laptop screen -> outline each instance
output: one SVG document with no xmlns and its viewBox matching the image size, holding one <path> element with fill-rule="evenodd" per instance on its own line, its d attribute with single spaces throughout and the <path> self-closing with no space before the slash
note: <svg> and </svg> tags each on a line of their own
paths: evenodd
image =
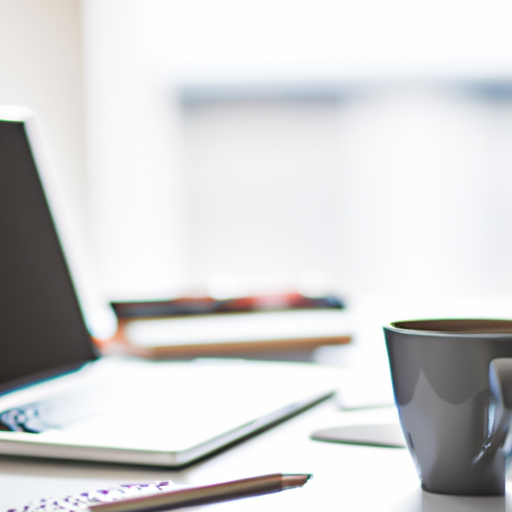
<svg viewBox="0 0 512 512">
<path fill-rule="evenodd" d="M 42 378 L 63 369 L 76 367 L 96 358 L 90 336 L 86 328 L 80 307 L 32 153 L 23 122 L 0 121 L 0 391 L 34 378 Z"/>
</svg>

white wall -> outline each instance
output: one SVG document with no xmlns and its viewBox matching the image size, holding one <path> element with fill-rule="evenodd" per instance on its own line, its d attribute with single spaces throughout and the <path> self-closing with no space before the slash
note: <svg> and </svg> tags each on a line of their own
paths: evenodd
<svg viewBox="0 0 512 512">
<path fill-rule="evenodd" d="M 287 259 L 292 272 L 314 267 L 332 274 L 339 286 L 350 294 L 363 291 L 503 293 L 512 285 L 508 263 L 512 255 L 507 239 L 508 217 L 510 108 L 443 88 L 455 81 L 512 78 L 512 32 L 508 27 L 512 6 L 507 1 L 382 1 L 200 0 L 83 0 L 87 80 L 89 152 L 97 257 L 105 290 L 112 296 L 164 293 L 175 285 L 219 272 L 282 272 Z M 203 105 L 202 109 L 181 109 L 176 92 L 181 85 L 278 83 L 335 83 L 363 95 L 322 112 L 314 108 L 306 117 L 304 105 L 292 111 L 278 105 L 272 112 L 264 105 Z M 290 225 L 291 217 L 275 215 L 283 199 L 283 210 L 299 212 L 298 199 L 307 188 L 313 191 L 308 200 L 317 205 L 324 202 L 330 213 L 327 222 L 315 215 L 304 232 L 305 215 Z M 244 160 L 245 141 L 264 141 L 274 129 L 290 135 L 283 145 L 255 158 L 256 143 L 247 151 L 253 158 Z M 292 179 L 290 144 L 298 146 L 307 170 L 300 182 Z M 242 201 L 248 208 L 235 219 L 222 224 L 223 212 L 233 212 Z M 306 162 L 314 152 L 323 164 L 320 174 Z M 230 159 L 217 148 L 228 148 L 230 140 L 240 145 Z M 360 84 L 374 86 L 373 92 L 357 89 Z M 410 84 L 402 90 L 391 84 Z M 283 239 L 285 230 L 295 234 Z"/>
<path fill-rule="evenodd" d="M 103 289 L 112 297 L 139 297 L 165 294 L 169 287 L 179 284 L 185 273 L 180 176 L 178 120 L 178 104 L 173 95 L 175 85 L 168 77 L 170 72 L 164 67 L 156 66 L 151 54 L 164 42 L 154 37 L 147 17 L 153 14 L 151 6 L 143 2 L 85 2 L 83 8 L 87 103 L 87 125 L 89 173 L 93 222 L 95 256 Z"/>
<path fill-rule="evenodd" d="M 341 291 L 370 293 L 485 294 L 508 294 L 512 288 L 512 253 L 508 233 L 512 232 L 512 207 L 507 198 L 512 194 L 512 100 L 505 98 L 497 100 L 484 94 L 469 94 L 455 87 L 412 85 L 377 87 L 358 96 L 329 100 L 247 100 L 198 102 L 184 108 L 184 127 L 190 260 L 196 273 L 204 279 L 221 274 L 277 274 L 293 276 L 315 269 L 331 275 Z"/>
<path fill-rule="evenodd" d="M 195 279 L 205 282 L 215 276 L 277 275 L 290 280 L 316 269 L 332 274 L 342 261 L 342 243 L 338 235 L 340 194 L 339 101 L 335 98 L 310 97 L 302 99 L 264 99 L 204 102 L 188 104 L 183 109 L 184 162 L 186 173 L 185 199 L 188 231 L 188 257 Z"/>
<path fill-rule="evenodd" d="M 91 44 L 104 42 L 105 60 L 111 59 L 107 43 L 126 49 L 112 65 L 119 69 L 144 56 L 147 68 L 159 69 L 166 78 L 220 80 L 264 80 L 295 77 L 305 79 L 318 77 L 351 78 L 417 74 L 482 75 L 508 73 L 512 68 L 512 35 L 509 29 L 512 6 L 507 0 L 433 0 L 429 2 L 413 0 L 222 0 L 84 0 L 85 11 L 91 13 L 86 22 L 86 34 Z M 102 28 L 108 30 L 110 38 L 101 32 Z"/>
<path fill-rule="evenodd" d="M 86 240 L 88 229 L 88 208 L 85 154 L 83 69 L 80 9 L 79 0 L 0 0 L 0 104 L 26 105 L 34 110 L 39 117 L 54 158 L 58 173 L 65 191 L 69 208 L 82 237 Z"/>
<path fill-rule="evenodd" d="M 344 220 L 340 233 L 346 240 L 344 255 L 345 275 L 344 282 L 348 288 L 369 292 L 421 294 L 511 294 L 512 278 L 510 235 L 512 231 L 512 208 L 508 198 L 512 193 L 512 100 L 496 101 L 443 88 L 412 87 L 387 91 L 353 103 L 342 112 L 340 147 L 342 154 L 342 199 L 340 203 Z"/>
</svg>

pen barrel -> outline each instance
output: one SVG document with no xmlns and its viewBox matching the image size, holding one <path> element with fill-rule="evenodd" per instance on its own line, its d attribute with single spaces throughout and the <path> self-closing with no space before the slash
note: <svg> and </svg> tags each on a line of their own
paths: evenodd
<svg viewBox="0 0 512 512">
<path fill-rule="evenodd" d="M 94 505 L 89 508 L 91 512 L 147 512 L 199 505 L 210 504 L 242 498 L 273 493 L 283 490 L 282 474 L 272 474 L 259 477 L 249 478 L 231 482 L 165 492 L 149 496 L 143 496 Z"/>
</svg>

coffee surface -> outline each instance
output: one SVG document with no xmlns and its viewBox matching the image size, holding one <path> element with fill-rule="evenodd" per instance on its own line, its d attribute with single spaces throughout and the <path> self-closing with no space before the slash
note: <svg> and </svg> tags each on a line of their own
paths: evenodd
<svg viewBox="0 0 512 512">
<path fill-rule="evenodd" d="M 512 320 L 482 319 L 434 319 L 430 320 L 420 320 L 393 322 L 392 326 L 399 329 L 444 333 L 477 334 L 512 334 Z"/>
</svg>

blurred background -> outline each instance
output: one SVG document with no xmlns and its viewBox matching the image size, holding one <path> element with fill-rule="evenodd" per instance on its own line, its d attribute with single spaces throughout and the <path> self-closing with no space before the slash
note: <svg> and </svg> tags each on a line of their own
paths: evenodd
<svg viewBox="0 0 512 512">
<path fill-rule="evenodd" d="M 512 296 L 512 5 L 509 1 L 435 0 L 428 2 L 405 0 L 125 0 L 0 0 L 0 103 L 28 105 L 38 113 L 46 133 L 77 228 L 94 263 L 101 288 L 108 299 L 164 297 L 220 276 L 287 281 L 306 275 L 326 280 L 347 299 L 364 294 Z"/>
</svg>

